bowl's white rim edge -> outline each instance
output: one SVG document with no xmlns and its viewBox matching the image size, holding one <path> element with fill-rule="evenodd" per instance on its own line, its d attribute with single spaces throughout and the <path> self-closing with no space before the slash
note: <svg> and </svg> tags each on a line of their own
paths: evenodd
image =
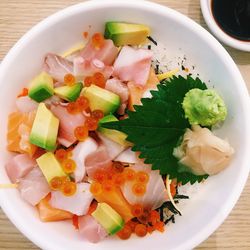
<svg viewBox="0 0 250 250">
<path fill-rule="evenodd" d="M 248 52 L 250 52 L 250 41 L 241 41 L 234 38 L 230 36 L 223 31 L 221 29 L 217 24 L 210 10 L 211 0 L 200 0 L 200 4 L 203 16 L 207 25 L 214 35 L 225 44 L 236 49 Z"/>
<path fill-rule="evenodd" d="M 250 110 L 250 104 L 245 83 L 237 67 L 232 59 L 227 52 L 217 40 L 202 27 L 189 18 L 174 10 L 169 8 L 152 2 L 144 1 L 143 3 L 144 7 L 149 9 L 152 8 L 157 11 L 162 13 L 166 12 L 170 15 L 179 17 L 184 22 L 192 24 L 192 28 L 199 32 L 205 34 L 210 42 L 214 44 L 217 52 L 223 55 L 230 65 L 231 69 L 238 77 L 238 81 L 241 86 L 240 90 L 244 104 L 245 113 Z M 249 168 L 246 163 L 239 178 L 242 181 L 238 181 L 233 193 L 223 206 L 224 209 L 209 223 L 209 225 L 188 241 L 184 242 L 178 249 L 191 249 L 198 245 L 213 233 L 222 223 L 231 211 L 239 198 L 247 180 L 249 172 Z M 3 71 L 9 64 L 17 49 L 25 44 L 26 40 L 33 36 L 42 29 L 46 28 L 51 22 L 54 22 L 62 18 L 66 15 L 70 15 L 79 11 L 81 7 L 88 9 L 101 6 L 99 1 L 89 1 L 68 7 L 48 17 L 37 24 L 18 41 L 9 52 L 2 62 L 0 68 L 0 79 Z M 3 200 L 5 196 L 3 192 L 0 192 L 0 203 L 3 210 L 12 222 L 21 232 L 38 246 L 43 249 L 52 250 L 57 248 L 48 241 L 47 243 L 43 241 L 35 234 L 33 234 L 31 230 L 18 223 L 18 218 L 14 209 L 4 204 Z M 118 6 L 122 4 L 126 6 L 141 7 L 142 2 L 131 2 L 123 0 L 119 1 L 105 0 L 105 7 L 109 4 Z M 247 148 L 250 148 L 250 140 L 247 140 L 244 155 L 247 159 Z M 246 123 L 250 127 L 250 116 L 247 116 Z M 247 162 L 245 159 L 243 162 Z"/>
</svg>

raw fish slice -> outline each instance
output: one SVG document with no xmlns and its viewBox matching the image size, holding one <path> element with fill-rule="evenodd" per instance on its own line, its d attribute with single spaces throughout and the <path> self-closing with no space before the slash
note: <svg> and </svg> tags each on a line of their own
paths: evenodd
<svg viewBox="0 0 250 250">
<path fill-rule="evenodd" d="M 6 164 L 5 167 L 7 174 L 13 184 L 17 182 L 26 175 L 36 166 L 36 162 L 34 159 L 30 158 L 30 156 L 26 154 L 18 154 L 10 159 Z"/>
<path fill-rule="evenodd" d="M 47 196 L 50 191 L 50 188 L 48 184 L 39 167 L 34 167 L 24 178 L 20 179 L 20 184 L 19 182 L 18 188 L 20 192 L 22 198 L 29 203 L 34 206 L 38 204 L 42 198 L 43 199 L 46 195 Z"/>
<path fill-rule="evenodd" d="M 60 82 L 64 82 L 64 76 L 69 73 L 72 74 L 73 74 L 73 63 L 66 59 L 58 55 L 51 53 L 50 53 L 46 55 L 44 62 L 44 70 L 56 80 Z"/>
<path fill-rule="evenodd" d="M 96 243 L 104 239 L 108 235 L 104 228 L 90 215 L 86 215 L 78 218 L 78 220 L 79 232 L 82 237 L 90 242 L 95 243 Z"/>
<path fill-rule="evenodd" d="M 75 161 L 76 165 L 76 169 L 74 172 L 74 177 L 76 182 L 81 182 L 83 179 L 85 175 L 86 170 L 85 167 L 85 160 L 88 155 L 96 151 L 98 147 L 98 146 L 95 140 L 90 137 L 88 137 L 85 141 L 81 142 L 78 143 L 76 147 L 72 150 L 72 156 L 71 158 Z"/>
<path fill-rule="evenodd" d="M 16 99 L 16 105 L 18 110 L 23 113 L 28 113 L 32 111 L 35 111 L 37 109 L 38 105 L 38 103 L 33 100 L 28 96 L 23 96 Z"/>
<path fill-rule="evenodd" d="M 149 76 L 151 64 L 151 60 L 153 55 L 152 51 L 144 49 L 136 49 L 128 46 L 124 46 L 121 50 L 114 64 L 114 71 L 113 76 L 117 77 L 123 81 L 131 81 L 136 85 L 140 87 L 144 87 L 146 84 Z"/>
<path fill-rule="evenodd" d="M 130 149 L 132 148 L 130 146 L 129 148 L 119 154 L 115 159 L 115 161 L 117 161 L 125 163 L 129 163 L 133 164 L 138 162 L 138 158 L 136 157 L 136 153 Z"/>
<path fill-rule="evenodd" d="M 52 191 L 51 194 L 51 199 L 49 203 L 52 207 L 70 212 L 79 216 L 87 214 L 88 211 L 91 203 L 93 199 L 93 196 L 89 189 L 91 184 L 87 183 L 78 183 L 77 186 L 77 190 L 75 194 L 71 196 L 66 196 L 59 191 Z"/>
<path fill-rule="evenodd" d="M 71 146 L 75 141 L 76 143 L 76 138 L 74 134 L 74 131 L 76 127 L 81 126 L 83 125 L 85 121 L 85 116 L 81 113 L 75 114 L 71 114 L 67 111 L 66 107 L 63 107 L 60 105 L 56 106 L 51 106 L 51 110 L 55 116 L 60 120 L 59 129 L 58 140 L 63 146 L 67 147 Z"/>
</svg>

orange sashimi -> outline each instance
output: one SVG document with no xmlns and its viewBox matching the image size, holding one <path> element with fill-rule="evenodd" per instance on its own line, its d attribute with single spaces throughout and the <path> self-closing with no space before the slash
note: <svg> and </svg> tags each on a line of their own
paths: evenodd
<svg viewBox="0 0 250 250">
<path fill-rule="evenodd" d="M 73 217 L 73 214 L 69 212 L 59 209 L 53 208 L 49 203 L 49 201 L 51 197 L 51 195 L 49 194 L 43 199 L 39 202 L 37 206 L 39 214 L 41 221 L 45 222 L 58 221 L 70 219 Z"/>
<path fill-rule="evenodd" d="M 104 202 L 111 206 L 115 211 L 121 215 L 121 216 L 125 221 L 126 222 L 133 218 L 134 217 L 132 214 L 131 210 L 131 206 L 126 200 L 121 192 L 119 187 L 114 187 L 113 189 L 109 191 L 104 191 L 104 189 L 101 193 L 93 195 L 98 202 Z"/>
<path fill-rule="evenodd" d="M 140 105 L 141 103 L 141 99 L 143 95 L 144 92 L 149 89 L 156 89 L 156 85 L 160 82 L 159 81 L 154 71 L 151 67 L 149 77 L 146 84 L 143 88 L 138 87 L 131 82 L 130 82 L 127 84 L 129 92 L 129 96 L 128 107 L 129 110 L 134 111 L 134 109 L 133 105 Z"/>
<path fill-rule="evenodd" d="M 9 115 L 8 119 L 8 123 L 7 144 L 7 148 L 9 151 L 21 153 L 28 153 L 31 157 L 35 152 L 38 146 L 32 145 L 29 141 L 29 136 L 35 116 L 35 112 L 25 113 L 18 112 L 14 112 Z"/>
</svg>

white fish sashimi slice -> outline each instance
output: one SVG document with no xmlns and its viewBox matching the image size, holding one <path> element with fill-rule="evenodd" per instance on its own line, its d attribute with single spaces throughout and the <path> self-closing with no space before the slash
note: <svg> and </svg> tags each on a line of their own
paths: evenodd
<svg viewBox="0 0 250 250">
<path fill-rule="evenodd" d="M 101 139 L 102 143 L 106 148 L 109 155 L 111 159 L 112 160 L 116 158 L 119 154 L 125 150 L 125 146 L 123 146 L 111 140 L 105 136 L 98 132 L 98 134 L 97 132 L 99 138 Z"/>
<path fill-rule="evenodd" d="M 28 96 L 23 96 L 16 99 L 16 105 L 18 110 L 23 113 L 28 113 L 33 111 L 37 109 L 38 107 L 38 103 L 33 100 Z"/>
<path fill-rule="evenodd" d="M 78 182 L 82 181 L 86 173 L 85 164 L 85 160 L 88 155 L 96 151 L 98 147 L 98 146 L 95 140 L 90 137 L 88 137 L 85 141 L 81 142 L 79 142 L 72 152 L 72 158 L 75 162 L 76 164 L 76 168 L 73 174 L 76 182 Z"/>
<path fill-rule="evenodd" d="M 115 159 L 115 161 L 117 161 L 125 163 L 129 163 L 134 164 L 138 162 L 138 160 L 136 156 L 136 153 L 130 149 L 132 148 L 130 146 L 129 148 L 119 154 Z"/>
<path fill-rule="evenodd" d="M 87 214 L 90 205 L 93 199 L 93 196 L 89 189 L 90 189 L 90 184 L 88 183 L 78 183 L 77 186 L 77 190 L 75 194 L 71 196 L 67 196 L 63 195 L 60 191 L 53 191 L 51 192 L 51 196 L 50 205 L 55 208 L 64 210 L 80 216 Z"/>
<path fill-rule="evenodd" d="M 108 235 L 104 228 L 90 215 L 87 215 L 79 217 L 78 222 L 79 228 L 79 232 L 82 237 L 90 242 L 95 243 L 96 243 L 104 239 Z"/>
</svg>

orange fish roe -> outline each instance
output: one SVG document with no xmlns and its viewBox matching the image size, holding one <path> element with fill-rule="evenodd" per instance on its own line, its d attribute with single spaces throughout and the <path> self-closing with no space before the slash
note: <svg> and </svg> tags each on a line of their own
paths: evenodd
<svg viewBox="0 0 250 250">
<path fill-rule="evenodd" d="M 77 215 L 73 215 L 72 219 L 72 223 L 76 230 L 80 229 L 79 228 L 78 220 L 78 216 Z"/>
<path fill-rule="evenodd" d="M 120 186 L 124 184 L 125 182 L 125 178 L 123 174 L 121 173 L 116 173 L 113 177 L 114 184 L 118 186 Z"/>
<path fill-rule="evenodd" d="M 136 225 L 139 224 L 139 223 L 132 220 L 129 221 L 125 224 L 127 225 L 131 228 L 132 232 L 134 232 Z"/>
<path fill-rule="evenodd" d="M 135 233 L 137 236 L 142 237 L 146 236 L 147 232 L 147 228 L 146 225 L 141 224 L 137 224 L 135 228 Z"/>
<path fill-rule="evenodd" d="M 75 84 L 76 80 L 77 79 L 73 76 L 75 75 L 73 75 L 69 73 L 70 74 L 66 74 L 64 77 L 64 83 L 69 86 L 73 86 Z"/>
<path fill-rule="evenodd" d="M 89 101 L 86 97 L 82 96 L 80 96 L 76 101 L 76 103 L 80 110 L 84 111 L 85 110 L 88 108 L 89 108 Z"/>
<path fill-rule="evenodd" d="M 71 182 L 66 182 L 61 188 L 62 193 L 66 196 L 71 196 L 75 194 L 76 192 L 77 187 L 75 182 L 69 181 Z"/>
<path fill-rule="evenodd" d="M 105 88 L 105 78 L 103 74 L 99 72 L 95 73 L 93 76 L 93 80 L 95 85 L 101 88 Z"/>
<path fill-rule="evenodd" d="M 131 211 L 134 216 L 137 217 L 141 216 L 143 213 L 143 209 L 142 205 L 138 204 L 136 204 L 132 206 Z"/>
<path fill-rule="evenodd" d="M 132 189 L 133 193 L 137 196 L 142 196 L 144 195 L 146 191 L 146 187 L 145 184 L 139 183 L 135 183 L 132 187 Z"/>
<path fill-rule="evenodd" d="M 154 226 L 154 228 L 160 232 L 164 232 L 165 231 L 164 227 L 165 225 L 162 221 L 158 221 Z"/>
<path fill-rule="evenodd" d="M 137 217 L 138 221 L 139 221 L 141 222 L 139 223 L 146 224 L 149 222 L 150 218 L 150 210 L 145 208 L 144 207 L 142 215 Z"/>
<path fill-rule="evenodd" d="M 88 136 L 88 128 L 85 126 L 79 126 L 75 128 L 74 133 L 75 136 L 77 140 L 82 141 L 84 141 Z"/>
<path fill-rule="evenodd" d="M 125 168 L 123 172 L 124 175 L 126 180 L 128 181 L 132 181 L 136 178 L 135 177 L 136 174 L 134 170 L 129 168 Z"/>
<path fill-rule="evenodd" d="M 88 117 L 85 122 L 85 125 L 89 131 L 95 131 L 98 127 L 98 121 L 97 119 L 92 117 Z"/>
<path fill-rule="evenodd" d="M 79 108 L 77 103 L 75 102 L 70 102 L 66 107 L 66 108 L 68 112 L 68 113 L 72 114 L 76 114 L 80 112 L 81 110 Z"/>
<path fill-rule="evenodd" d="M 87 76 L 86 78 L 85 76 L 84 82 L 84 86 L 87 87 L 91 86 L 92 83 L 93 85 L 94 80 L 92 76 Z"/>
<path fill-rule="evenodd" d="M 122 173 L 124 170 L 124 165 L 120 162 L 114 161 L 112 165 L 112 168 L 113 172 L 118 173 Z"/>
<path fill-rule="evenodd" d="M 105 171 L 101 169 L 96 171 L 95 172 L 93 178 L 94 180 L 100 183 L 104 182 L 107 178 L 107 174 L 106 171 Z"/>
<path fill-rule="evenodd" d="M 50 184 L 50 188 L 53 190 L 60 190 L 63 184 L 62 181 L 61 177 L 53 177 L 55 178 L 51 179 Z"/>
<path fill-rule="evenodd" d="M 90 187 L 90 191 L 94 196 L 97 195 L 101 194 L 102 190 L 102 185 L 100 183 L 96 182 L 92 182 Z"/>
<path fill-rule="evenodd" d="M 16 97 L 20 98 L 19 97 L 27 96 L 29 91 L 27 88 L 23 88 L 21 93 Z"/>
<path fill-rule="evenodd" d="M 153 210 L 150 212 L 149 221 L 152 225 L 156 225 L 160 220 L 160 214 L 155 210 Z"/>
<path fill-rule="evenodd" d="M 117 231 L 117 235 L 120 239 L 125 240 L 129 239 L 132 233 L 132 232 L 131 228 L 127 225 L 125 225 L 118 233 Z"/>
<path fill-rule="evenodd" d="M 149 179 L 149 177 L 148 173 L 147 173 L 143 171 L 140 171 L 136 173 L 136 181 L 141 183 L 145 183 L 144 184 L 148 183 Z"/>
<path fill-rule="evenodd" d="M 95 111 L 91 112 L 91 116 L 96 119 L 98 120 L 104 117 L 104 114 L 102 110 L 93 110 Z"/>
<path fill-rule="evenodd" d="M 155 229 L 153 226 L 149 226 L 148 224 L 147 228 L 147 232 L 150 234 L 152 234 Z"/>
<path fill-rule="evenodd" d="M 102 184 L 102 187 L 104 191 L 109 192 L 113 191 L 114 190 L 114 186 L 113 182 L 109 180 L 105 180 Z"/>
<path fill-rule="evenodd" d="M 64 149 L 58 149 L 57 151 L 56 149 L 55 155 L 58 161 L 62 162 L 62 161 L 66 160 L 68 156 L 68 152 Z"/>
<path fill-rule="evenodd" d="M 63 160 L 62 167 L 65 173 L 69 174 L 73 172 L 74 172 L 74 171 L 76 168 L 76 164 L 74 160 L 70 159 L 66 159 L 64 162 Z"/>
<path fill-rule="evenodd" d="M 70 177 L 68 176 L 63 176 L 61 177 L 60 177 L 62 182 L 62 186 L 63 185 L 68 182 L 70 182 Z"/>
<path fill-rule="evenodd" d="M 104 38 L 102 34 L 100 33 L 95 33 L 94 35 L 93 33 L 92 39 L 92 43 L 93 45 L 96 49 L 100 49 L 102 46 L 104 42 Z"/>
</svg>

